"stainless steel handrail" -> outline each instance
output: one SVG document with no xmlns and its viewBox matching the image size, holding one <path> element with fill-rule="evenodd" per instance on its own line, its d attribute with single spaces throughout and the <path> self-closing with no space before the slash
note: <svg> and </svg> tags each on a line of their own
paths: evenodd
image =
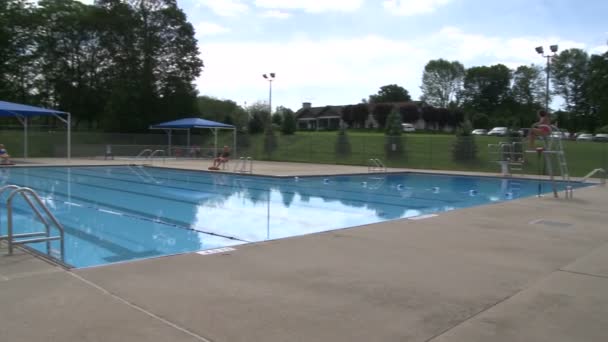
<svg viewBox="0 0 608 342">
<path fill-rule="evenodd" d="M 135 158 L 136 159 L 142 158 L 146 153 L 152 154 L 154 152 L 150 149 L 145 149 L 141 151 Z"/>
<path fill-rule="evenodd" d="M 587 181 L 592 177 L 599 173 L 603 173 L 603 176 L 605 177 L 600 178 L 600 181 L 602 185 L 605 185 L 606 183 L 606 179 L 607 175 L 606 170 L 605 170 L 602 168 L 598 168 L 593 170 L 583 177 L 581 181 L 583 183 Z"/>
<path fill-rule="evenodd" d="M 18 187 L 11 192 L 7 199 L 7 233 L 8 249 L 9 255 L 13 253 L 13 245 L 20 244 L 38 242 L 47 242 L 47 254 L 52 257 L 51 252 L 50 241 L 55 240 L 60 240 L 60 259 L 63 263 L 65 255 L 65 246 L 64 242 L 65 238 L 65 231 L 63 227 L 51 212 L 38 195 L 33 189 L 25 187 Z M 20 193 L 30 207 L 36 214 L 38 218 L 45 226 L 45 232 L 20 234 L 13 234 L 13 210 L 12 206 L 13 200 Z M 44 217 L 32 201 L 29 196 L 33 197 L 35 201 L 44 212 L 59 232 L 59 237 L 54 236 L 50 236 L 50 229 L 48 221 Z M 14 237 L 20 237 L 37 236 L 39 235 L 45 235 L 47 237 L 21 241 L 14 241 Z M 3 187 L 0 191 L 4 191 L 6 187 Z"/>
</svg>

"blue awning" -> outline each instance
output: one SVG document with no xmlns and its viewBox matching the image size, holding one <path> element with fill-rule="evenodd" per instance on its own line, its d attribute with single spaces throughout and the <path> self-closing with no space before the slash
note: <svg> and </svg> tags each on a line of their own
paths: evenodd
<svg viewBox="0 0 608 342">
<path fill-rule="evenodd" d="M 2 101 L 0 101 L 0 117 L 19 116 L 25 117 L 42 116 L 46 116 L 67 115 L 67 113 L 65 112 L 49 109 L 14 103 Z"/>
<path fill-rule="evenodd" d="M 186 118 L 177 120 L 150 126 L 149 129 L 177 129 L 200 128 L 211 128 L 230 129 L 234 129 L 235 126 L 213 121 L 203 119 L 199 118 Z"/>
</svg>

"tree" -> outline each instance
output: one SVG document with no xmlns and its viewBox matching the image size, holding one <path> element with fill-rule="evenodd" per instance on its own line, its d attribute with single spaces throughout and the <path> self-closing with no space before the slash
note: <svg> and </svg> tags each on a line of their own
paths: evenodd
<svg viewBox="0 0 608 342">
<path fill-rule="evenodd" d="M 513 72 L 513 78 L 512 95 L 518 106 L 517 116 L 519 123 L 519 127 L 527 127 L 531 124 L 536 112 L 544 106 L 547 94 L 545 84 L 545 78 L 540 67 L 535 65 L 529 66 L 520 66 Z"/>
<path fill-rule="evenodd" d="M 352 107 L 352 111 L 353 125 L 357 125 L 360 127 L 364 127 L 367 119 L 369 115 L 369 108 L 367 104 L 360 103 L 360 104 L 355 105 Z"/>
<path fill-rule="evenodd" d="M 569 49 L 561 52 L 560 54 L 553 58 L 553 62 L 551 66 L 551 74 L 554 86 L 555 94 L 562 96 L 565 102 L 565 106 L 566 110 L 577 115 L 584 115 L 589 113 L 589 106 L 586 97 L 587 93 L 585 88 L 589 62 L 589 57 L 586 52 L 580 49 Z"/>
<path fill-rule="evenodd" d="M 373 111 L 373 115 L 375 119 L 380 127 L 385 127 L 386 125 L 388 115 L 390 114 L 393 109 L 393 106 L 388 104 L 377 104 L 376 106 L 375 104 Z"/>
<path fill-rule="evenodd" d="M 452 102 L 457 102 L 457 94 L 461 91 L 465 74 L 465 69 L 463 65 L 457 61 L 450 62 L 442 59 L 428 61 L 423 73 L 421 90 L 423 94 L 421 99 L 431 105 L 442 108 L 446 108 Z"/>
<path fill-rule="evenodd" d="M 464 81 L 464 87 L 463 91 L 465 108 L 471 112 L 490 114 L 496 112 L 497 108 L 501 106 L 506 99 L 510 97 L 511 72 L 507 67 L 501 64 L 489 66 L 473 67 L 468 69 Z"/>
<path fill-rule="evenodd" d="M 271 123 L 279 127 L 281 126 L 283 120 L 283 116 L 282 113 L 278 112 L 274 111 L 276 112 L 272 115 Z"/>
<path fill-rule="evenodd" d="M 256 134 L 265 131 L 266 127 L 270 125 L 270 116 L 268 110 L 268 106 L 262 102 L 257 102 L 250 105 L 247 109 L 248 115 L 249 113 L 248 132 L 251 134 Z"/>
<path fill-rule="evenodd" d="M 223 100 L 208 96 L 197 96 L 197 112 L 199 112 L 202 118 L 214 121 L 228 123 L 224 120 L 229 116 L 235 126 L 240 129 L 246 127 L 248 120 L 248 115 L 246 111 L 235 102 L 231 100 Z"/>
<path fill-rule="evenodd" d="M 376 103 L 399 102 L 403 102 L 412 101 L 408 91 L 404 88 L 395 84 L 388 85 L 382 86 L 376 95 L 369 95 L 369 103 Z"/>
<path fill-rule="evenodd" d="M 589 62 L 589 71 L 586 86 L 587 96 L 592 111 L 599 119 L 602 125 L 608 125 L 608 97 L 605 92 L 608 88 L 608 51 L 602 55 L 592 55 Z"/>
<path fill-rule="evenodd" d="M 295 115 L 292 111 L 289 111 L 285 112 L 281 126 L 281 130 L 282 134 L 287 135 L 292 135 L 295 133 L 296 129 L 296 122 Z"/>
<path fill-rule="evenodd" d="M 420 119 L 420 108 L 414 103 L 409 103 L 403 105 L 399 107 L 399 111 L 401 115 L 402 121 L 408 123 L 414 123 Z"/>
</svg>

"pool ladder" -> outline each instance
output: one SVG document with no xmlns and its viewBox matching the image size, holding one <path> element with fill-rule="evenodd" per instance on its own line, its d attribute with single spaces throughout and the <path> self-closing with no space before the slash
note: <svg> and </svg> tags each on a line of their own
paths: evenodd
<svg viewBox="0 0 608 342">
<path fill-rule="evenodd" d="M 251 157 L 240 157 L 235 164 L 233 171 L 233 172 L 238 173 L 247 173 L 251 174 L 252 173 L 253 165 L 253 161 Z"/>
<path fill-rule="evenodd" d="M 387 170 L 386 166 L 377 158 L 370 158 L 368 162 L 368 172 L 386 172 Z"/>
<path fill-rule="evenodd" d="M 50 211 L 35 191 L 30 188 L 13 185 L 8 185 L 0 188 L 0 195 L 6 191 L 12 189 L 6 200 L 7 216 L 7 235 L 0 235 L 0 240 L 6 240 L 8 245 L 8 254 L 12 256 L 15 245 L 22 245 L 32 243 L 46 242 L 46 256 L 52 259 L 57 260 L 63 263 L 65 255 L 64 236 L 64 228 Z M 44 231 L 16 234 L 14 233 L 13 222 L 13 200 L 17 195 L 21 195 L 38 219 L 45 227 Z M 51 241 L 60 241 L 60 250 L 56 251 L 51 248 Z M 55 227 L 59 234 L 57 235 L 51 235 L 51 224 Z M 40 209 L 46 214 L 46 218 L 41 212 Z"/>
</svg>

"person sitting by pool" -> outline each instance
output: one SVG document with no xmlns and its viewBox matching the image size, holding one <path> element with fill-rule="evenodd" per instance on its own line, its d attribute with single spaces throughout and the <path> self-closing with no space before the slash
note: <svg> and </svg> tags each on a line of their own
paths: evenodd
<svg viewBox="0 0 608 342">
<path fill-rule="evenodd" d="M 214 160 L 213 164 L 209 169 L 215 170 L 219 170 L 219 166 L 228 162 L 230 154 L 230 150 L 228 146 L 224 146 L 223 151 L 219 153 L 217 157 Z"/>
<path fill-rule="evenodd" d="M 10 156 L 5 148 L 6 147 L 2 144 L 0 144 L 0 152 L 1 164 L 11 164 L 10 157 Z"/>
<path fill-rule="evenodd" d="M 544 137 L 548 136 L 551 132 L 551 122 L 550 118 L 549 113 L 543 110 L 538 111 L 539 121 L 533 125 L 529 132 L 529 146 L 532 147 L 534 146 L 536 136 L 537 137 Z"/>
</svg>

